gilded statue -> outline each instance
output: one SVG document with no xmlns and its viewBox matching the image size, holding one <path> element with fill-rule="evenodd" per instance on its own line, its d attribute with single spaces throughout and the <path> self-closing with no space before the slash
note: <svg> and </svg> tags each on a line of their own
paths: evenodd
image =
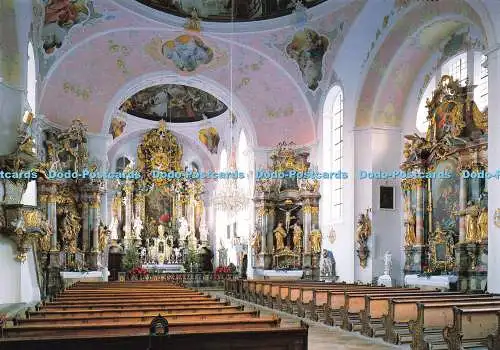
<svg viewBox="0 0 500 350">
<path fill-rule="evenodd" d="M 416 215 L 414 211 L 410 210 L 406 224 L 405 243 L 405 245 L 409 247 L 415 245 L 416 243 Z"/>
<path fill-rule="evenodd" d="M 296 222 L 293 226 L 293 241 L 294 249 L 295 251 L 300 253 L 302 249 L 302 239 L 303 233 L 302 229 L 298 223 Z"/>
<path fill-rule="evenodd" d="M 45 234 L 40 236 L 39 238 L 39 242 L 40 250 L 43 252 L 49 252 L 51 247 L 52 228 L 50 224 L 47 220 L 42 220 L 41 228 L 45 231 Z"/>
<path fill-rule="evenodd" d="M 187 19 L 187 21 L 185 25 L 185 28 L 188 30 L 196 31 L 200 31 L 201 29 L 200 19 L 198 15 L 197 9 L 194 6 L 191 12 L 191 17 Z"/>
<path fill-rule="evenodd" d="M 479 241 L 478 224 L 478 218 L 480 214 L 480 207 L 472 201 L 469 201 L 465 210 L 458 211 L 456 215 L 465 216 L 465 231 L 466 229 L 465 238 L 465 242 L 475 242 Z"/>
<path fill-rule="evenodd" d="M 286 237 L 287 233 L 283 227 L 283 223 L 280 221 L 277 226 L 274 230 L 273 232 L 276 240 L 276 251 L 280 251 L 284 249 L 285 247 L 284 241 Z"/>
<path fill-rule="evenodd" d="M 255 255 L 256 255 L 261 253 L 261 232 L 257 228 L 253 236 L 252 243 L 252 248 Z"/>
<path fill-rule="evenodd" d="M 483 242 L 488 240 L 488 209 L 484 207 L 483 207 L 478 217 L 478 234 L 479 234 L 478 238 L 478 242 Z"/>
<path fill-rule="evenodd" d="M 64 218 L 60 229 L 61 231 L 61 237 L 64 243 L 65 247 L 69 252 L 74 253 L 77 251 L 77 241 L 79 233 L 81 228 L 80 219 L 72 210 L 65 209 L 64 214 Z"/>
<path fill-rule="evenodd" d="M 312 253 L 317 254 L 321 252 L 321 247 L 322 235 L 320 231 L 316 228 L 312 230 L 310 234 L 311 248 Z"/>
<path fill-rule="evenodd" d="M 110 234 L 110 230 L 108 230 L 107 226 L 104 226 L 102 222 L 101 222 L 99 226 L 98 233 L 99 247 L 99 251 L 103 252 L 107 246 L 109 234 Z"/>
<path fill-rule="evenodd" d="M 361 243 L 361 242 L 365 243 L 368 239 L 371 234 L 371 222 L 368 215 L 368 210 L 366 214 L 364 213 L 360 214 L 356 231 L 356 234 L 357 242 Z"/>
</svg>

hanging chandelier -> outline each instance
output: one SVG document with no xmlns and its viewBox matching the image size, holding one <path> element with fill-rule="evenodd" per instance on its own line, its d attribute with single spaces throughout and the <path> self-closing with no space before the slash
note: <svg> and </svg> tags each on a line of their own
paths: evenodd
<svg viewBox="0 0 500 350">
<path fill-rule="evenodd" d="M 229 179 L 221 179 L 220 188 L 215 194 L 214 203 L 216 209 L 227 213 L 231 215 L 234 215 L 246 209 L 248 204 L 248 199 L 245 193 L 242 189 L 238 187 L 237 179 L 233 178 Z"/>
</svg>

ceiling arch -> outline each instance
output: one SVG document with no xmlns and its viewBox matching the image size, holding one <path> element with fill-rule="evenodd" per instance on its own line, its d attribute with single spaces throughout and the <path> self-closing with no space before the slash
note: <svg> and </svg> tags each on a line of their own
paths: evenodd
<svg viewBox="0 0 500 350">
<path fill-rule="evenodd" d="M 405 103 L 413 84 L 421 69 L 434 52 L 438 50 L 437 44 L 462 26 L 477 26 L 483 33 L 483 37 L 486 37 L 479 15 L 465 2 L 461 0 L 450 2 L 433 2 L 432 5 L 419 2 L 409 8 L 393 26 L 368 67 L 359 98 L 356 115 L 356 127 L 360 128 L 372 126 L 399 126 L 404 112 Z"/>
</svg>

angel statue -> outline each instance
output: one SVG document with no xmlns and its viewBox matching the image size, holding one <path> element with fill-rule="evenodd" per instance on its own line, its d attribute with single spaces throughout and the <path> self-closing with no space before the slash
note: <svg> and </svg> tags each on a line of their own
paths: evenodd
<svg viewBox="0 0 500 350">
<path fill-rule="evenodd" d="M 311 246 L 311 250 L 313 254 L 317 254 L 321 252 L 321 247 L 322 235 L 316 225 L 315 225 L 314 229 L 311 231 L 310 236 Z"/>
<path fill-rule="evenodd" d="M 106 226 L 101 222 L 99 225 L 98 231 L 99 249 L 100 252 L 104 252 L 105 249 L 107 245 L 108 241 L 109 234 L 110 232 Z"/>
<path fill-rule="evenodd" d="M 144 226 L 139 216 L 137 216 L 134 220 L 133 227 L 135 235 L 135 239 L 140 240 L 141 240 L 141 233 Z"/>
<path fill-rule="evenodd" d="M 109 229 L 111 236 L 111 240 L 115 240 L 114 241 L 118 240 L 118 228 L 119 222 L 118 224 L 118 219 L 115 215 L 112 219 Z"/>
</svg>

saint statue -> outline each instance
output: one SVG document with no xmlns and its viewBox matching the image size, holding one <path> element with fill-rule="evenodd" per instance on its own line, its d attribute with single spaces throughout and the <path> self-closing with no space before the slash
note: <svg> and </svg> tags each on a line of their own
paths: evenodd
<svg viewBox="0 0 500 350">
<path fill-rule="evenodd" d="M 143 225 L 142 221 L 139 216 L 137 216 L 134 221 L 133 226 L 135 237 L 137 240 L 141 240 L 141 233 L 144 226 Z"/>
<path fill-rule="evenodd" d="M 111 224 L 109 228 L 111 239 L 115 241 L 118 240 L 118 219 L 115 215 L 112 219 Z"/>
<path fill-rule="evenodd" d="M 287 235 L 287 233 L 283 227 L 283 224 L 280 220 L 277 227 L 275 228 L 273 232 L 276 240 L 276 246 L 275 250 L 278 251 L 283 250 L 285 247 L 284 241 Z"/>
<path fill-rule="evenodd" d="M 310 236 L 311 246 L 311 250 L 313 254 L 317 254 L 321 252 L 321 247 L 322 235 L 320 231 L 318 229 L 316 225 L 315 228 L 311 231 Z"/>
<path fill-rule="evenodd" d="M 298 223 L 296 222 L 293 226 L 293 240 L 294 250 L 299 253 L 301 252 L 302 248 L 302 237 L 303 233 L 302 229 Z"/>
<path fill-rule="evenodd" d="M 322 258 L 320 262 L 320 272 L 321 276 L 326 278 L 329 279 L 336 279 L 336 263 L 332 252 L 327 250 L 323 249 L 322 254 Z"/>
<path fill-rule="evenodd" d="M 484 207 L 482 208 L 478 218 L 478 231 L 479 235 L 478 238 L 478 242 L 483 242 L 488 240 L 488 209 Z"/>
<path fill-rule="evenodd" d="M 260 230 L 256 229 L 253 236 L 252 243 L 252 248 L 255 255 L 259 254 L 261 251 L 261 235 Z"/>
<path fill-rule="evenodd" d="M 51 247 L 52 228 L 48 220 L 43 220 L 41 226 L 44 230 L 46 232 L 45 234 L 40 236 L 39 242 L 40 246 L 40 250 L 43 252 L 49 252 Z"/>
<path fill-rule="evenodd" d="M 189 233 L 189 230 L 188 223 L 185 217 L 181 217 L 180 219 L 179 217 L 179 228 L 178 230 L 179 234 L 179 238 L 181 242 L 184 242 L 187 237 Z"/>
<path fill-rule="evenodd" d="M 99 246 L 99 250 L 100 252 L 104 252 L 105 249 L 108 241 L 108 236 L 110 232 L 107 227 L 108 226 L 104 226 L 102 222 L 101 222 L 99 226 L 98 233 Z"/>
<path fill-rule="evenodd" d="M 415 245 L 416 243 L 416 216 L 414 211 L 410 210 L 408 218 L 406 223 L 405 244 L 405 245 L 409 247 Z"/>
<path fill-rule="evenodd" d="M 458 214 L 456 215 L 465 216 L 465 227 L 466 231 L 465 236 L 465 242 L 475 242 L 479 240 L 478 227 L 478 218 L 480 214 L 480 210 L 479 206 L 472 201 L 469 201 L 465 210 L 462 210 L 456 213 Z"/>
</svg>

